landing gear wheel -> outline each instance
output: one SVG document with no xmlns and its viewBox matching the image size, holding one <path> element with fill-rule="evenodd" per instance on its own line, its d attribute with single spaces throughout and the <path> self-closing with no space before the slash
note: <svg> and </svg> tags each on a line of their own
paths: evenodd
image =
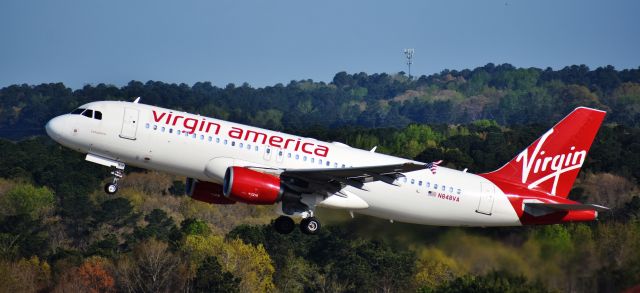
<svg viewBox="0 0 640 293">
<path fill-rule="evenodd" d="M 289 217 L 285 216 L 279 216 L 274 222 L 274 227 L 277 232 L 281 234 L 287 234 L 291 233 L 294 229 L 295 228 L 295 224 L 293 220 Z"/>
<path fill-rule="evenodd" d="M 125 165 L 122 163 L 118 162 L 118 167 L 110 173 L 113 175 L 113 179 L 111 183 L 107 183 L 104 188 L 104 190 L 107 194 L 111 195 L 115 194 L 118 190 L 118 183 L 121 178 L 123 178 Z"/>
<path fill-rule="evenodd" d="M 117 184 L 109 183 L 105 185 L 104 189 L 106 193 L 111 195 L 115 194 L 118 190 L 118 188 Z"/>
<path fill-rule="evenodd" d="M 303 233 L 306 234 L 310 235 L 314 235 L 318 233 L 321 227 L 319 220 L 314 217 L 310 217 L 302 220 L 300 224 L 300 228 Z"/>
</svg>

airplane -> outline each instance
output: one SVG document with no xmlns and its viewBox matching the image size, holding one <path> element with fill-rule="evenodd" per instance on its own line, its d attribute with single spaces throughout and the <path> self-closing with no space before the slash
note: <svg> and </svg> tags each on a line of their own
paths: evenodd
<svg viewBox="0 0 640 293">
<path fill-rule="evenodd" d="M 114 101 L 99 101 L 86 104 L 69 113 L 51 119 L 45 126 L 47 134 L 59 144 L 85 154 L 88 161 L 112 168 L 113 180 L 105 185 L 105 193 L 116 193 L 126 165 L 165 172 L 186 177 L 187 194 L 193 199 L 213 204 L 234 204 L 238 202 L 253 205 L 273 205 L 279 217 L 272 222 L 276 232 L 287 234 L 295 229 L 294 217 L 301 219 L 299 226 L 302 233 L 314 235 L 320 231 L 321 222 L 313 215 L 317 207 L 335 208 L 357 213 L 400 222 L 444 226 L 476 226 L 483 227 L 552 224 L 595 220 L 599 213 L 609 209 L 600 205 L 580 203 L 567 198 L 606 112 L 579 106 L 500 169 L 477 175 L 440 166 L 441 161 L 426 163 L 407 159 L 355 148 L 339 142 L 326 142 L 140 103 L 138 97 L 134 102 Z"/>
</svg>

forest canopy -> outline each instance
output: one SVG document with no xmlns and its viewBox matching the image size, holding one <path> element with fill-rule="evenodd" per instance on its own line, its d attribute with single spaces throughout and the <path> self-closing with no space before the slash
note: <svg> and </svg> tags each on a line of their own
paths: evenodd
<svg viewBox="0 0 640 293">
<path fill-rule="evenodd" d="M 469 123 L 481 119 L 490 119 L 501 125 L 527 124 L 556 121 L 577 106 L 593 107 L 608 111 L 607 122 L 635 126 L 640 122 L 640 69 L 616 70 L 613 66 L 602 67 L 592 70 L 584 65 L 569 66 L 559 70 L 531 68 L 517 68 L 509 64 L 496 65 L 490 64 L 470 70 L 445 70 L 440 73 L 411 79 L 403 73 L 393 74 L 337 73 L 330 83 L 303 80 L 255 89 L 248 84 L 219 87 L 209 82 L 198 82 L 193 85 L 164 83 L 159 81 L 132 81 L 121 87 L 103 84 L 88 85 L 74 91 L 60 83 L 33 85 L 13 85 L 0 89 L 0 137 L 19 138 L 34 134 L 43 134 L 43 126 L 51 117 L 68 112 L 82 104 L 98 100 L 131 100 L 135 97 L 142 97 L 143 103 L 176 109 L 277 130 L 298 131 L 312 127 L 333 128 L 342 126 L 381 127 L 404 127 L 410 123 L 443 124 Z"/>
</svg>

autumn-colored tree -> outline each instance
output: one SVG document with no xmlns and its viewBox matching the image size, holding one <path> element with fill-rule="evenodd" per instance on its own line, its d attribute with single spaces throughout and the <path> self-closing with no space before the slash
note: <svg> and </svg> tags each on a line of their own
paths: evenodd
<svg viewBox="0 0 640 293">
<path fill-rule="evenodd" d="M 206 257 L 215 256 L 220 262 L 224 270 L 230 272 L 241 279 L 240 288 L 240 292 L 270 292 L 274 291 L 275 287 L 272 280 L 274 269 L 269 256 L 262 245 L 255 246 L 245 243 L 238 239 L 226 241 L 220 236 L 214 236 L 188 235 L 183 246 L 184 251 L 189 255 L 193 264 L 198 265 L 202 263 Z"/>
<path fill-rule="evenodd" d="M 87 290 L 89 292 L 113 292 L 115 289 L 115 281 L 111 273 L 107 270 L 108 262 L 106 259 L 99 257 L 94 257 L 87 260 L 77 269 L 77 273 L 83 285 Z"/>
<path fill-rule="evenodd" d="M 115 292 L 115 280 L 112 273 L 112 265 L 109 260 L 101 257 L 92 257 L 85 260 L 77 267 L 73 267 L 66 270 L 60 278 L 53 292 L 81 292 L 102 293 Z"/>
</svg>

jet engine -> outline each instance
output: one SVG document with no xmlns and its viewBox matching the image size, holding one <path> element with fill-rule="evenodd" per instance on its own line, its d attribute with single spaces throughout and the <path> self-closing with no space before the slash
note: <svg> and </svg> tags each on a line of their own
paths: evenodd
<svg viewBox="0 0 640 293">
<path fill-rule="evenodd" d="M 223 193 L 225 197 L 231 200 L 243 202 L 248 204 L 265 205 L 273 204 L 281 199 L 285 189 L 281 185 L 280 178 L 275 176 L 259 172 L 243 167 L 232 166 L 227 168 L 224 178 L 223 185 Z"/>
<path fill-rule="evenodd" d="M 228 198 L 223 196 L 222 187 L 220 184 L 204 181 L 200 181 L 196 179 L 191 178 L 187 178 L 186 183 L 186 192 L 192 199 L 213 204 L 235 204 L 236 202 Z"/>
</svg>

